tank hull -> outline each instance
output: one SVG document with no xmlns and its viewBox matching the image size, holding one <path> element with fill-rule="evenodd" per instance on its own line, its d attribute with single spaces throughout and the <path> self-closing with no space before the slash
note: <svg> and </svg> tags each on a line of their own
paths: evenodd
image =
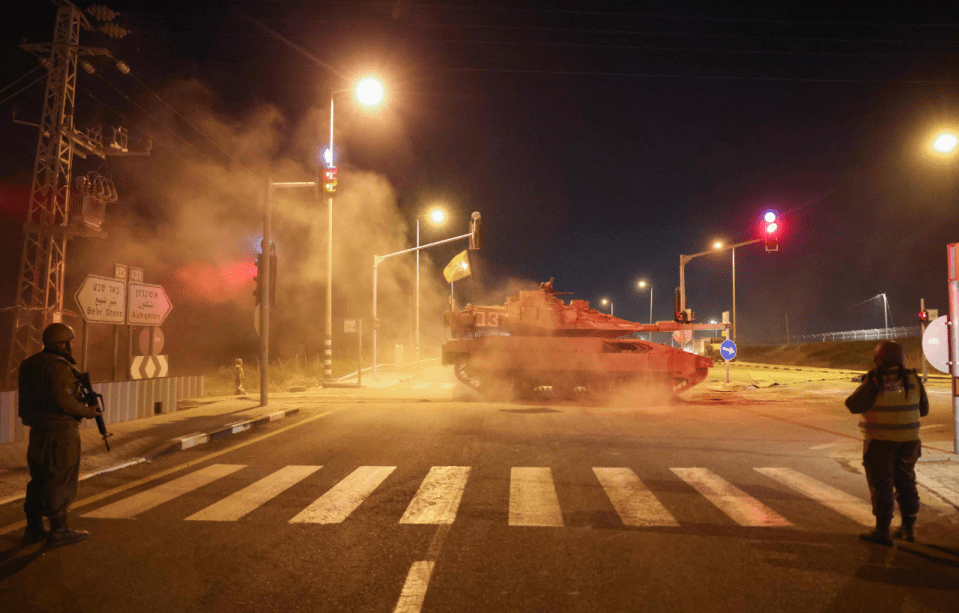
<svg viewBox="0 0 959 613">
<path fill-rule="evenodd" d="M 454 366 L 454 371 L 460 380 L 481 393 L 498 395 L 506 391 L 523 392 L 544 386 L 552 387 L 557 396 L 568 396 L 583 391 L 603 395 L 632 387 L 664 389 L 674 394 L 681 392 L 705 380 L 713 360 L 660 344 L 637 339 L 614 339 L 599 337 L 581 337 L 507 336 L 503 335 L 455 339 L 443 345 L 443 364 Z"/>
</svg>

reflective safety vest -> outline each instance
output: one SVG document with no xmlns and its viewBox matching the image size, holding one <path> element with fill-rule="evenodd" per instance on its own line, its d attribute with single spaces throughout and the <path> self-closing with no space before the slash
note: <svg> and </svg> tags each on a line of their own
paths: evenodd
<svg viewBox="0 0 959 613">
<path fill-rule="evenodd" d="M 877 398 L 874 407 L 863 414 L 859 426 L 865 439 L 875 439 L 901 442 L 919 440 L 920 420 L 920 401 L 919 380 L 914 371 L 907 374 L 912 387 L 907 392 L 898 376 L 898 369 L 893 369 L 883 372 L 883 389 Z"/>
</svg>

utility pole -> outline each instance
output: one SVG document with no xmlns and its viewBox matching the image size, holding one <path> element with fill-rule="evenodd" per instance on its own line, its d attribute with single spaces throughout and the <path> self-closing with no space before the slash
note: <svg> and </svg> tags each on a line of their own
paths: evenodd
<svg viewBox="0 0 959 613">
<path fill-rule="evenodd" d="M 51 323 L 62 321 L 64 312 L 63 300 L 67 240 L 76 237 L 101 237 L 105 234 L 99 229 L 106 198 L 71 201 L 72 168 L 74 156 L 139 155 L 128 151 L 126 131 L 120 128 L 114 130 L 114 142 L 105 148 L 100 128 L 77 131 L 74 126 L 74 117 L 77 71 L 80 56 L 98 56 L 113 59 L 108 49 L 79 46 L 80 28 L 99 30 L 112 37 L 123 37 L 127 32 L 117 24 L 103 23 L 95 28 L 80 9 L 68 0 L 58 0 L 53 39 L 51 43 L 21 45 L 23 49 L 36 54 L 48 72 L 41 118 L 38 127 L 38 138 L 18 284 L 4 389 L 14 389 L 19 363 L 40 348 L 43 329 Z M 105 7 L 94 5 L 86 10 L 101 22 L 110 22 L 117 15 Z M 95 72 L 94 66 L 85 60 L 81 64 L 86 72 Z M 122 62 L 116 62 L 117 69 L 127 74 L 130 68 Z M 90 216 L 86 205 L 99 209 L 96 216 Z M 92 172 L 94 184 L 103 178 Z M 116 200 L 115 189 L 111 199 Z"/>
</svg>

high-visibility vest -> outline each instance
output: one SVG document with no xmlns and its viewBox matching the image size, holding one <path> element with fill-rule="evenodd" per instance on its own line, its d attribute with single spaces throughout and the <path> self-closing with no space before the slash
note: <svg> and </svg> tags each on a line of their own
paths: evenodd
<svg viewBox="0 0 959 613">
<path fill-rule="evenodd" d="M 883 389 L 878 396 L 873 408 L 863 413 L 859 426 L 865 439 L 889 440 L 901 442 L 919 440 L 920 420 L 920 404 L 919 379 L 913 371 L 907 375 L 912 386 L 907 392 L 898 377 L 897 369 L 883 371 Z"/>
</svg>

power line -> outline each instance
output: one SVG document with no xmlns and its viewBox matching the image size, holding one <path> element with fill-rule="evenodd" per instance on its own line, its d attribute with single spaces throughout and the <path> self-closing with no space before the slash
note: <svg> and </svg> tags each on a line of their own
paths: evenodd
<svg viewBox="0 0 959 613">
<path fill-rule="evenodd" d="M 47 75 L 43 74 L 35 80 L 26 86 L 17 91 L 1 101 L 0 100 L 0 105 L 1 105 L 13 98 L 27 89 L 28 89 L 37 83 L 46 78 Z"/>
<path fill-rule="evenodd" d="M 38 65 L 37 67 L 23 75 L 5 87 L 0 89 L 0 93 L 2 93 L 8 89 L 12 87 L 35 72 L 43 67 L 42 65 Z"/>
</svg>

